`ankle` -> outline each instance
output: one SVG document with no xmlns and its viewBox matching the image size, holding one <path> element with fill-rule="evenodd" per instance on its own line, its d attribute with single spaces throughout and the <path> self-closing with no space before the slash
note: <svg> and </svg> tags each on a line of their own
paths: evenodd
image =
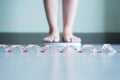
<svg viewBox="0 0 120 80">
<path fill-rule="evenodd" d="M 63 31 L 63 35 L 72 35 L 73 34 L 72 30 L 73 29 L 69 27 L 65 27 Z"/>
<path fill-rule="evenodd" d="M 50 29 L 49 32 L 50 34 L 59 33 L 59 30 L 57 29 Z"/>
</svg>

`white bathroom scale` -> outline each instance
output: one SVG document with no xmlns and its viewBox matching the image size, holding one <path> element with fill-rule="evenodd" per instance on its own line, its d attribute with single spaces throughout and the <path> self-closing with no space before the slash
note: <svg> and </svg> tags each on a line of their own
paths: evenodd
<svg viewBox="0 0 120 80">
<path fill-rule="evenodd" d="M 77 47 L 81 47 L 81 42 L 43 42 L 43 45 L 53 45 L 58 47 L 71 46 L 71 45 Z"/>
</svg>

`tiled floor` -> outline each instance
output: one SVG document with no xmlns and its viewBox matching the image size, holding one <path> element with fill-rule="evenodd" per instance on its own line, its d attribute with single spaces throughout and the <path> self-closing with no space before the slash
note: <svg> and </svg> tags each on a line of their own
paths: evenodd
<svg viewBox="0 0 120 80">
<path fill-rule="evenodd" d="M 21 52 L 20 51 L 18 48 L 13 51 L 15 52 L 5 52 L 3 48 L 0 48 L 0 80 L 120 80 L 120 57 L 120 53 L 112 53 L 108 51 L 107 51 L 104 53 L 93 53 L 89 50 L 88 50 L 83 53 L 77 53 L 76 51 L 69 49 L 65 52 L 61 53 L 57 52 L 53 49 L 50 49 L 43 53 L 41 52 L 36 51 L 34 48 L 32 49 L 28 52 L 27 53 Z M 120 50 L 120 45 L 112 45 L 113 48 L 117 50 Z M 100 49 L 102 46 L 102 44 L 95 44 L 96 49 Z"/>
</svg>

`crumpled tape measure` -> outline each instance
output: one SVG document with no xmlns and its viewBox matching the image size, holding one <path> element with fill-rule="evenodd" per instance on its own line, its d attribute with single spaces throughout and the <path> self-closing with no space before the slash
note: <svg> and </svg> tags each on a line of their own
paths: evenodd
<svg viewBox="0 0 120 80">
<path fill-rule="evenodd" d="M 90 49 L 92 52 L 97 53 L 102 53 L 106 51 L 108 49 L 109 52 L 116 53 L 120 53 L 120 51 L 114 49 L 111 44 L 104 44 L 100 50 L 97 50 L 95 46 L 90 44 L 87 44 L 83 45 L 81 49 L 79 49 L 75 46 L 71 45 L 67 45 L 65 46 L 61 49 L 54 45 L 46 45 L 43 47 L 42 47 L 38 45 L 29 45 L 25 46 L 21 45 L 12 45 L 10 46 L 6 45 L 2 45 L 1 43 L 0 47 L 3 47 L 4 48 L 6 52 L 13 52 L 15 49 L 16 48 L 18 47 L 19 48 L 21 52 L 27 52 L 32 48 L 34 47 L 34 49 L 35 47 L 38 52 L 44 52 L 49 49 L 52 48 L 53 48 L 58 52 L 62 53 L 66 51 L 67 51 L 68 48 L 70 48 L 75 51 L 79 53 L 83 53 L 84 52 L 88 49 Z"/>
</svg>

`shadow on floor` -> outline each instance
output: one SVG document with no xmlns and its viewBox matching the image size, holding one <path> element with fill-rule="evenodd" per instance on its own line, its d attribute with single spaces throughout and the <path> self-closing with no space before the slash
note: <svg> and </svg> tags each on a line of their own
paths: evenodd
<svg viewBox="0 0 120 80">
<path fill-rule="evenodd" d="M 48 35 L 47 33 L 0 33 L 0 44 L 41 44 L 43 43 L 42 40 L 45 36 L 49 36 Z M 76 33 L 75 35 L 79 37 L 81 37 L 83 45 L 84 44 L 87 44 L 98 43 L 96 44 L 103 43 L 101 44 L 105 43 L 116 44 L 120 44 L 120 33 Z M 62 40 L 59 42 L 63 42 Z"/>
</svg>

